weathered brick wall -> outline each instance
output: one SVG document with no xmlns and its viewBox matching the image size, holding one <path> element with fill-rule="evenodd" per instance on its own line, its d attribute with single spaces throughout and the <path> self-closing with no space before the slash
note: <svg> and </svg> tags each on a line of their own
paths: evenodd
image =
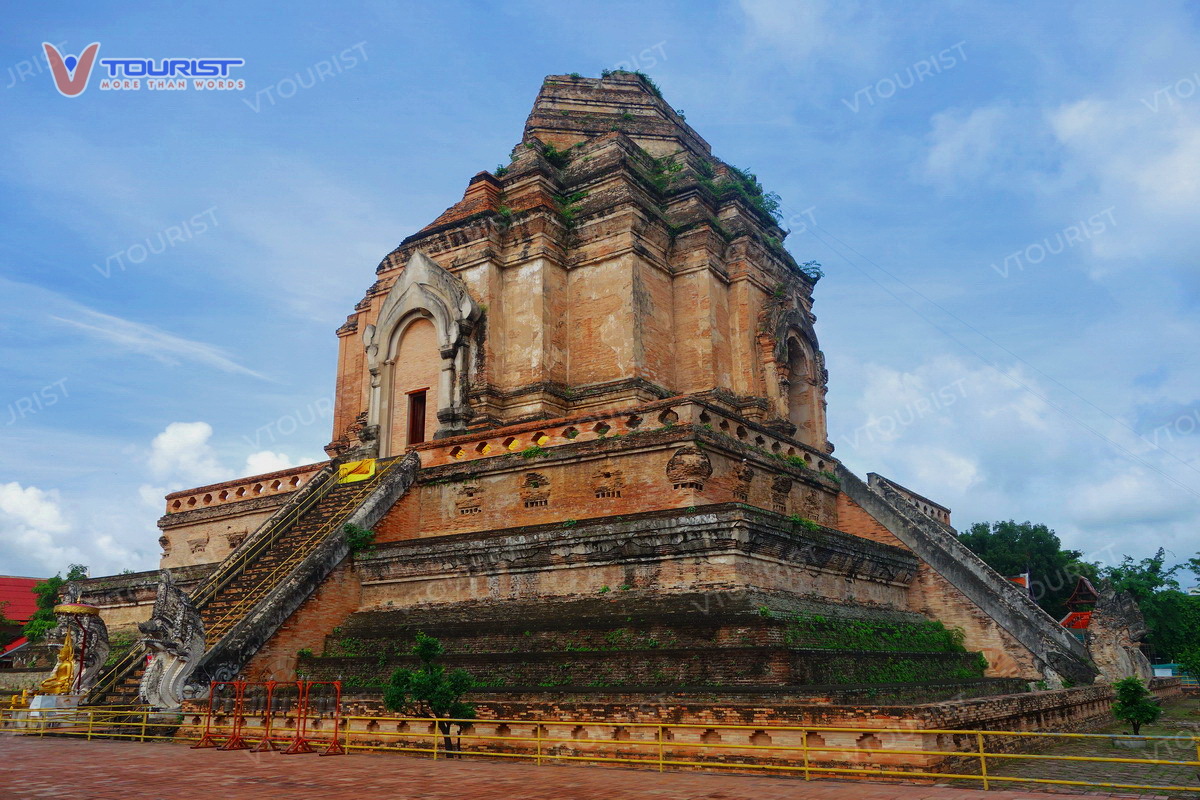
<svg viewBox="0 0 1200 800">
<path fill-rule="evenodd" d="M 712 408 L 688 401 L 663 401 L 622 416 L 582 416 L 491 431 L 431 443 L 420 450 L 425 467 L 420 484 L 390 512 L 377 531 L 381 542 L 431 536 L 494 531 L 498 528 L 561 522 L 726 502 L 740 502 L 834 527 L 838 526 L 837 487 L 823 474 L 834 463 L 775 435 L 761 433 Z M 680 475 L 673 466 L 683 452 L 696 474 Z M 536 445 L 538 449 L 527 459 L 523 453 Z"/>
<path fill-rule="evenodd" d="M 603 405 L 624 408 L 670 393 L 708 391 L 718 387 L 751 399 L 744 412 L 753 419 L 779 418 L 776 368 L 765 364 L 759 342 L 760 314 L 770 298 L 784 298 L 803 315 L 811 308 L 812 283 L 798 274 L 790 256 L 775 243 L 787 235 L 769 216 L 711 183 L 709 176 L 733 176 L 702 139 L 658 97 L 635 84 L 617 88 L 619 82 L 566 88 L 549 81 L 542 89 L 522 141 L 502 175 L 480 174 L 472 178 L 462 199 L 381 261 L 375 282 L 341 329 L 334 436 L 338 437 L 368 404 L 370 382 L 363 357 L 366 331 L 377 322 L 388 291 L 418 249 L 464 282 L 478 304 L 487 308 L 486 336 L 480 341 L 481 358 L 470 366 L 471 400 L 479 418 L 499 422 L 559 415 Z M 614 110 L 613 124 L 595 125 L 603 107 L 618 108 L 616 98 L 645 107 L 635 119 Z M 587 93 L 589 115 L 575 115 L 563 92 Z M 816 447 L 825 448 L 823 410 L 815 426 L 801 435 Z M 566 154 L 546 158 L 537 141 L 572 144 Z M 667 180 L 655 158 L 668 155 L 677 163 Z"/>
<path fill-rule="evenodd" d="M 171 493 L 166 496 L 166 513 L 157 523 L 162 532 L 159 542 L 163 549 L 160 568 L 171 569 L 217 563 L 251 535 L 323 467 L 325 463 L 316 463 Z"/>
<path fill-rule="evenodd" d="M 412 539 L 395 543 L 363 558 L 365 607 L 408 607 L 416 604 L 594 595 L 606 586 L 665 592 L 718 591 L 748 587 L 899 609 L 907 604 L 906 587 L 917 565 L 907 553 L 828 530 L 793 529 L 781 516 L 744 507 L 720 505 L 589 521 L 569 525 L 529 526 L 496 532 L 486 537 L 467 536 Z"/>
<path fill-rule="evenodd" d="M 965 634 L 965 642 L 968 649 L 981 651 L 990 663 L 988 674 L 997 677 L 1019 677 L 1035 681 L 1043 677 L 1038 671 L 1033 654 L 1002 627 L 983 609 L 971 601 L 928 564 L 922 563 L 918 569 L 917 579 L 910 589 L 910 609 L 939 620 L 949 627 L 961 628 Z"/>
<path fill-rule="evenodd" d="M 306 648 L 319 653 L 323 648 L 326 637 L 361 605 L 361 579 L 350 558 L 337 567 L 313 594 L 283 624 L 265 646 L 254 655 L 242 672 L 246 680 L 294 679 L 298 651 Z"/>
<path fill-rule="evenodd" d="M 910 593 L 910 609 L 964 630 L 968 649 L 983 651 L 992 664 L 991 675 L 1054 680 L 1056 676 L 1088 683 L 1096 671 L 1086 658 L 1086 650 L 1026 595 L 1004 579 L 961 544 L 951 530 L 913 509 L 906 499 L 884 484 L 872 489 L 843 467 L 838 470 L 844 491 L 920 556 L 921 564 Z"/>
<path fill-rule="evenodd" d="M 892 677 L 899 667 L 907 672 L 919 670 L 921 680 L 938 681 L 977 678 L 973 654 L 949 653 L 905 653 L 827 650 L 815 651 L 739 647 L 679 649 L 667 648 L 545 653 L 513 653 L 493 652 L 447 655 L 446 667 L 465 668 L 480 680 L 497 687 L 612 686 L 657 686 L 677 688 L 711 686 L 818 686 L 899 682 L 913 679 Z M 416 667 L 414 656 L 387 657 L 317 657 L 301 659 L 300 669 L 318 680 L 334 680 L 340 676 L 358 683 L 384 680 L 397 666 Z"/>
<path fill-rule="evenodd" d="M 837 497 L 837 526 L 839 530 L 879 542 L 894 546 L 908 548 L 904 544 L 845 493 L 840 491 Z"/>
<path fill-rule="evenodd" d="M 169 514 L 161 519 L 159 523 L 165 543 L 161 566 L 169 569 L 202 564 L 215 565 L 228 556 L 233 549 L 252 534 L 286 502 L 290 495 L 281 494 L 199 511 Z"/>
</svg>

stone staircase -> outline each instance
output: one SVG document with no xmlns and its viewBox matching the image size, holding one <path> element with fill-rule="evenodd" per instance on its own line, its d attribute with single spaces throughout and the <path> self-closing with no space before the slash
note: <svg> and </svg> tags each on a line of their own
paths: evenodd
<svg viewBox="0 0 1200 800">
<path fill-rule="evenodd" d="M 413 455 L 378 461 L 376 474 L 368 480 L 344 484 L 337 483 L 336 467 L 328 466 L 299 491 L 192 591 L 191 600 L 203 619 L 205 630 L 205 652 L 189 682 L 203 685 L 212 680 L 234 679 L 248 660 L 350 552 L 341 531 L 349 523 L 370 529 L 407 490 L 420 466 L 419 456 Z M 87 697 L 88 705 L 121 705 L 138 703 L 139 684 L 146 665 L 147 650 L 139 644 L 103 672 Z"/>
<path fill-rule="evenodd" d="M 1098 674 L 1086 647 L 1033 601 L 1028 593 L 1000 575 L 960 542 L 954 529 L 923 514 L 885 482 L 871 487 L 840 464 L 837 472 L 842 490 L 925 563 L 984 612 L 1033 655 L 1039 669 L 1051 686 L 1061 686 L 1065 680 L 1077 684 L 1091 684 Z"/>
</svg>

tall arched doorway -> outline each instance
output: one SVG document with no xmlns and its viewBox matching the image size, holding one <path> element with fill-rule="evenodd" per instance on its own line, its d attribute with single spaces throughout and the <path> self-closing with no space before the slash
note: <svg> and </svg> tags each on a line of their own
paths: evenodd
<svg viewBox="0 0 1200 800">
<path fill-rule="evenodd" d="M 461 280 L 418 251 L 412 255 L 391 286 L 375 323 L 368 325 L 362 338 L 371 379 L 367 419 L 368 428 L 377 431 L 380 456 L 397 455 L 413 444 L 462 432 L 473 415 L 466 395 L 470 371 L 477 362 L 472 334 L 483 313 Z"/>
<path fill-rule="evenodd" d="M 387 456 L 402 453 L 408 447 L 431 439 L 438 426 L 436 413 L 439 408 L 439 377 L 443 366 L 439 349 L 437 332 L 432 320 L 422 316 L 415 316 L 398 326 L 389 347 L 388 367 L 391 374 L 388 398 Z"/>
<path fill-rule="evenodd" d="M 813 384 L 811 364 L 803 346 L 797 338 L 789 337 L 787 344 L 787 363 L 788 385 L 787 397 L 788 407 L 788 419 L 797 426 L 796 437 L 803 441 L 810 441 L 813 433 L 815 388 Z"/>
</svg>

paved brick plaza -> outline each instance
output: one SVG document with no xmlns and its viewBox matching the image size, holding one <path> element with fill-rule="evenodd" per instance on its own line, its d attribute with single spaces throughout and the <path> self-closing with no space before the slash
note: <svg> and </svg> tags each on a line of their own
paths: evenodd
<svg viewBox="0 0 1200 800">
<path fill-rule="evenodd" d="M 794 779 L 703 773 L 657 773 L 648 771 L 579 766 L 543 766 L 475 761 L 448 763 L 393 755 L 363 754 L 323 758 L 313 755 L 289 756 L 187 749 L 181 745 L 7 737 L 0 737 L 0 796 L 7 798 L 79 798 L 83 800 L 132 800 L 136 798 L 230 800 L 249 798 L 374 798 L 405 799 L 522 798 L 528 800 L 618 800 L 625 798 L 756 800 L 1008 800 L 1055 795 L 937 787 L 820 781 L 806 783 Z"/>
</svg>

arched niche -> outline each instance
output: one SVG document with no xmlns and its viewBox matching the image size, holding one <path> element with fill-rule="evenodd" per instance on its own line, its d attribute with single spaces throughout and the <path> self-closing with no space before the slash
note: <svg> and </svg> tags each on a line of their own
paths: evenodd
<svg viewBox="0 0 1200 800">
<path fill-rule="evenodd" d="M 805 312 L 794 308 L 775 315 L 768 323 L 770 351 L 766 356 L 769 380 L 767 390 L 768 397 L 776 406 L 777 416 L 795 426 L 793 437 L 816 448 L 832 451 L 827 439 L 825 416 L 825 398 L 828 376 L 811 321 Z"/>
<path fill-rule="evenodd" d="M 811 440 L 816 419 L 816 399 L 818 384 L 814 371 L 814 360 L 799 336 L 791 330 L 785 341 L 785 357 L 781 395 L 786 404 L 783 415 L 797 428 L 796 436 L 802 440 Z"/>
<path fill-rule="evenodd" d="M 419 387 L 423 376 L 429 376 L 426 413 L 437 424 L 431 438 L 440 438 L 464 430 L 472 414 L 466 399 L 470 366 L 474 361 L 472 332 L 482 313 L 462 281 L 418 250 L 407 262 L 385 299 L 375 324 L 367 326 L 364 341 L 371 384 L 367 423 L 379 431 L 380 456 L 395 455 L 411 444 L 408 432 L 395 427 L 407 421 L 410 399 L 406 393 Z M 411 355 L 420 364 L 398 363 Z"/>
</svg>

